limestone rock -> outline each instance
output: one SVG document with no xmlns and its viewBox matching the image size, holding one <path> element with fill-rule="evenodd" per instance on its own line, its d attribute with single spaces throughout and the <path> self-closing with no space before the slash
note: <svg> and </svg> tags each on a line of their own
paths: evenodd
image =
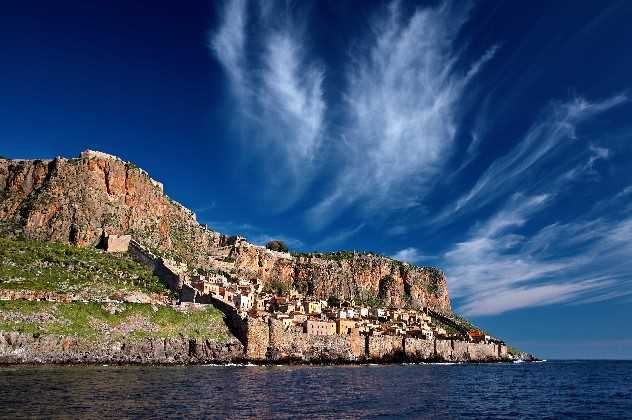
<svg viewBox="0 0 632 420">
<path fill-rule="evenodd" d="M 164 194 L 162 187 L 143 170 L 114 156 L 102 152 L 86 151 L 77 159 L 56 158 L 52 160 L 14 160 L 0 159 L 0 220 L 11 224 L 29 238 L 86 245 L 96 245 L 110 237 L 111 250 L 124 251 L 129 243 L 129 237 L 162 256 L 186 262 L 188 267 L 227 273 L 236 278 L 246 280 L 259 279 L 264 285 L 276 279 L 289 283 L 303 293 L 325 299 L 333 295 L 345 299 L 361 297 L 382 297 L 387 303 L 397 306 L 408 304 L 416 307 L 427 306 L 442 312 L 451 311 L 445 275 L 436 268 L 418 267 L 373 254 L 342 253 L 334 255 L 291 255 L 251 244 L 239 237 L 228 237 L 199 224 L 193 213 Z"/>
</svg>

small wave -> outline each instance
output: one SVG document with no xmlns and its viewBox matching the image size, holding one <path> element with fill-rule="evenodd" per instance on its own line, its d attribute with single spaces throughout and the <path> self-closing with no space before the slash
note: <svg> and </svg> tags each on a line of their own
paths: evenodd
<svg viewBox="0 0 632 420">
<path fill-rule="evenodd" d="M 254 367 L 258 366 L 258 365 L 251 363 L 236 363 L 216 364 L 211 363 L 207 364 L 204 364 L 200 366 L 209 367 Z"/>
</svg>

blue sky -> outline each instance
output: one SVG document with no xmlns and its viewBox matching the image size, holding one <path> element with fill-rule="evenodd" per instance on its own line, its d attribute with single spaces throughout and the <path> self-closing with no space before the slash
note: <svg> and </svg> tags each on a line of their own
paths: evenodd
<svg viewBox="0 0 632 420">
<path fill-rule="evenodd" d="M 455 308 L 490 331 L 523 348 L 549 358 L 632 358 L 632 94 L 631 87 L 632 3 L 624 1 L 531 2 L 271 2 L 238 0 L 222 2 L 20 2 L 6 7 L 0 19 L 3 30 L 0 87 L 0 154 L 14 158 L 74 156 L 87 147 L 115 154 L 140 165 L 165 184 L 166 193 L 196 211 L 199 220 L 226 234 L 241 234 L 258 243 L 281 237 L 295 250 L 369 250 L 445 269 Z"/>
</svg>

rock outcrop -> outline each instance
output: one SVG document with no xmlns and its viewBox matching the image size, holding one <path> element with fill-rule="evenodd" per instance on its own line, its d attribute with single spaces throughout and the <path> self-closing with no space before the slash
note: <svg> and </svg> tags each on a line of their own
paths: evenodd
<svg viewBox="0 0 632 420">
<path fill-rule="evenodd" d="M 55 364 L 59 363 L 70 364 L 76 363 L 143 364 L 193 364 L 238 362 L 243 360 L 243 347 L 238 340 L 232 339 L 225 343 L 220 343 L 210 340 L 201 341 L 184 337 L 163 339 L 155 337 L 137 340 L 112 340 L 90 341 L 69 337 L 50 335 L 36 335 L 24 333 L 0 331 L 0 364 Z"/>
<path fill-rule="evenodd" d="M 269 250 L 236 237 L 228 237 L 199 224 L 193 213 L 164 194 L 162 185 L 135 165 L 101 152 L 86 151 L 77 159 L 56 158 L 52 160 L 0 160 L 0 221 L 8 222 L 28 238 L 94 246 L 104 239 L 104 234 L 128 235 L 156 254 L 187 263 L 189 268 L 209 270 L 248 280 L 259 279 L 265 284 L 277 281 L 288 283 L 303 293 L 325 299 L 331 296 L 343 298 L 380 298 L 392 305 L 427 306 L 441 312 L 449 312 L 451 308 L 445 277 L 441 271 L 435 268 L 414 266 L 382 256 L 363 253 L 306 254 L 297 255 Z"/>
<path fill-rule="evenodd" d="M 432 267 L 418 267 L 375 254 L 343 252 L 328 254 L 300 254 L 295 256 L 285 253 L 275 252 L 243 242 L 234 247 L 235 267 L 245 276 L 261 279 L 266 284 L 275 279 L 291 284 L 301 293 L 325 299 L 333 295 L 343 299 L 373 297 L 382 298 L 385 302 L 394 306 L 409 304 L 414 307 L 430 307 L 442 312 L 449 312 L 451 308 L 445 275 L 439 270 Z"/>
<path fill-rule="evenodd" d="M 166 252 L 185 260 L 200 264 L 205 263 L 207 251 L 221 246 L 224 236 L 205 228 L 196 222 L 193 213 L 164 195 L 161 185 L 152 179 L 142 170 L 117 158 L 89 152 L 76 159 L 56 158 L 52 160 L 10 160 L 0 159 L 0 219 L 18 224 L 27 238 L 71 243 L 82 245 L 96 245 L 101 241 L 103 233 L 114 234 L 127 234 L 160 252 Z"/>
</svg>

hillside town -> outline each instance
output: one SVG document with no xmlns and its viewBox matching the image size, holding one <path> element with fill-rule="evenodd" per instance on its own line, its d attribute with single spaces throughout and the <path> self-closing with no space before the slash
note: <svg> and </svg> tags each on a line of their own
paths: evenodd
<svg viewBox="0 0 632 420">
<path fill-rule="evenodd" d="M 334 298 L 323 300 L 305 296 L 293 289 L 280 293 L 265 288 L 257 281 L 251 282 L 245 281 L 231 282 L 223 275 L 194 275 L 185 281 L 200 294 L 192 300 L 202 300 L 206 297 L 233 307 L 244 316 L 257 317 L 265 320 L 272 318 L 281 321 L 286 330 L 313 335 L 345 335 L 350 334 L 403 336 L 427 339 L 464 339 L 474 342 L 502 342 L 476 329 L 464 329 L 454 325 L 450 325 L 450 321 L 444 318 L 442 323 L 431 316 L 432 311 L 428 308 L 415 309 L 364 305 L 351 301 L 340 301 Z"/>
</svg>

